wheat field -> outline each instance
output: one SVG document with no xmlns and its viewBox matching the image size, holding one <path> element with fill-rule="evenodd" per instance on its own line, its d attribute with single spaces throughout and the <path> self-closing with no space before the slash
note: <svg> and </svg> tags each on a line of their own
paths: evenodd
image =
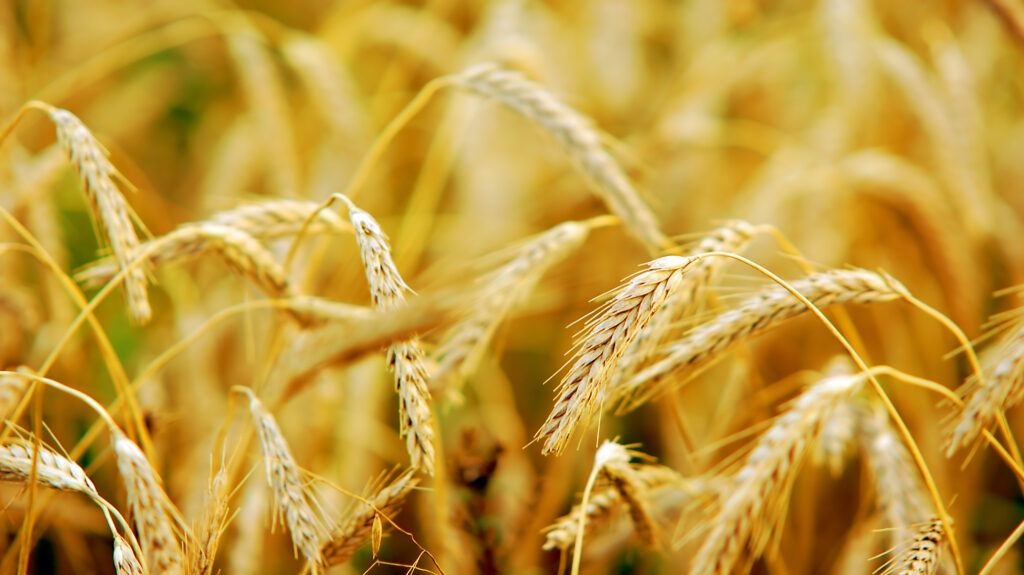
<svg viewBox="0 0 1024 575">
<path fill-rule="evenodd" d="M 137 575 L 620 573 L 725 574 L 1024 574 L 1024 409 L 1024 75 L 1024 4 L 1019 0 L 466 0 L 183 0 L 9 0 L 0 4 L 0 394 L 0 574 Z"/>
</svg>

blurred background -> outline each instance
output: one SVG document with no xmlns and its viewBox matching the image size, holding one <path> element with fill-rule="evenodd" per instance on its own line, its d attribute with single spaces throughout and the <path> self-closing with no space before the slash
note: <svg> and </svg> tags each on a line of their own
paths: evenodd
<svg viewBox="0 0 1024 575">
<path fill-rule="evenodd" d="M 803 256 L 795 259 L 769 235 L 757 236 L 746 255 L 788 279 L 804 275 L 803 267 L 883 269 L 978 339 L 991 315 L 1020 306 L 1016 294 L 993 295 L 1024 280 L 1024 5 L 1014 0 L 869 1 L 863 0 L 264 1 L 4 0 L 0 3 L 0 114 L 6 123 L 31 99 L 75 112 L 109 151 L 111 160 L 137 190 L 125 194 L 150 236 L 246 203 L 278 199 L 322 201 L 344 190 L 375 139 L 428 82 L 485 61 L 516 69 L 589 118 L 669 236 L 685 247 L 729 218 L 774 226 Z M 822 368 L 842 348 L 812 319 L 797 320 L 751 343 L 677 392 L 623 416 L 607 415 L 562 457 L 542 457 L 530 440 L 552 406 L 554 384 L 578 326 L 566 327 L 595 308 L 591 299 L 615 287 L 652 256 L 618 225 L 592 230 L 582 246 L 551 267 L 500 327 L 457 401 L 439 396 L 436 411 L 446 467 L 444 497 L 426 480 L 396 519 L 452 573 L 556 572 L 563 557 L 542 549 L 542 528 L 571 508 L 590 470 L 597 438 L 620 437 L 688 477 L 700 477 L 751 439 L 722 440 L 763 424 L 806 382 L 795 375 Z M 421 295 L 465 288 L 527 238 L 566 220 L 584 220 L 609 212 L 563 148 L 539 127 L 494 102 L 448 87 L 434 96 L 378 158 L 356 202 L 380 221 L 404 279 Z M 133 326 L 118 293 L 99 306 L 98 316 L 137 391 L 168 493 L 190 522 L 201 515 L 218 431 L 242 427 L 245 419 L 229 411 L 230 386 L 281 389 L 280 371 L 303 352 L 295 325 L 261 310 L 215 319 L 219 312 L 262 296 L 214 257 L 153 270 L 153 322 Z M 275 412 L 301 466 L 332 483 L 357 492 L 382 470 L 409 464 L 396 425 L 397 404 L 382 353 L 327 370 Z M 851 452 L 838 474 L 812 464 L 800 474 L 773 560 L 753 562 L 755 573 L 871 573 L 885 544 L 870 541 L 871 496 L 860 457 Z M 30 231 L 69 275 L 103 253 L 77 181 L 44 114 L 27 114 L 0 146 L 0 204 Z M 975 573 L 1024 516 L 1024 501 L 1012 475 L 986 450 L 949 459 L 942 455 L 943 423 L 952 409 L 925 391 L 895 384 L 889 391 L 919 443 L 955 518 L 967 570 Z M 79 311 L 55 276 L 22 252 L 0 251 L 0 369 L 42 364 Z M 870 359 L 957 388 L 968 373 L 954 338 L 907 304 L 891 303 L 850 310 Z M 270 529 L 257 450 L 251 449 L 247 480 L 238 482 L 216 566 L 221 573 L 296 573 L 301 569 L 284 528 Z M 109 536 L 98 512 L 72 495 L 58 495 L 43 506 L 30 573 L 112 573 Z M 678 573 L 701 539 L 671 545 L 705 521 L 699 507 L 666 524 L 661 549 L 645 549 L 626 529 L 588 543 L 584 571 L 592 573 Z M 288 276 L 304 294 L 364 306 L 371 301 L 351 233 L 305 241 Z M 117 395 L 97 347 L 84 329 L 61 352 L 49 375 L 108 403 Z M 74 446 L 96 417 L 78 404 L 48 392 L 41 413 L 50 445 Z M 10 573 L 27 502 L 20 484 L 3 485 L 0 524 L 8 544 L 0 570 Z M 104 441 L 79 458 L 109 500 L 123 502 L 123 489 Z M 756 274 L 731 263 L 715 292 L 716 306 L 729 306 L 765 284 Z M 404 566 L 372 565 L 371 572 L 405 572 L 420 553 L 409 537 L 398 533 L 386 538 L 381 557 Z M 320 484 L 324 503 L 340 515 L 352 499 Z M 364 573 L 375 560 L 365 548 L 338 573 Z M 999 566 L 1003 573 L 1022 572 L 1019 546 Z M 423 334 L 429 353 L 446 338 L 442 329 Z M 267 246 L 283 262 L 291 242 L 278 239 Z M 4 246 L 23 240 L 5 223 L 0 232 Z M 1012 429 L 1024 429 L 1019 413 L 1009 412 Z"/>
</svg>

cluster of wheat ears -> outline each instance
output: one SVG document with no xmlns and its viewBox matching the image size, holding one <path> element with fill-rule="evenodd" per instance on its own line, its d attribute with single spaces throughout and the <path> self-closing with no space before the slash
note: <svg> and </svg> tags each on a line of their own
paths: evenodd
<svg viewBox="0 0 1024 575">
<path fill-rule="evenodd" d="M 1 7 L 0 257 L 1 573 L 208 574 L 418 572 L 445 574 L 553 572 L 951 574 L 1024 573 L 1024 462 L 1016 438 L 1024 427 L 1024 321 L 1016 301 L 1024 270 L 1024 5 L 1015 0 L 935 2 L 649 0 L 443 2 L 66 2 L 39 0 Z"/>
</svg>

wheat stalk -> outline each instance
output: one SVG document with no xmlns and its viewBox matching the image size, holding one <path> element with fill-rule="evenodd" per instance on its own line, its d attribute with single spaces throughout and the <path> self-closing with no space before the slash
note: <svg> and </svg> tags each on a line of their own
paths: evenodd
<svg viewBox="0 0 1024 575">
<path fill-rule="evenodd" d="M 433 425 L 431 421 L 430 399 L 424 353 L 416 337 L 408 340 L 392 344 L 387 350 L 387 363 L 395 377 L 395 387 L 400 399 L 400 434 L 406 438 L 406 445 L 413 467 L 424 469 L 429 475 L 433 475 L 435 454 Z M 383 311 L 391 311 L 406 305 L 404 293 L 412 291 L 405 282 L 392 260 L 389 241 L 372 215 L 355 206 L 347 197 L 339 196 L 348 204 L 350 221 L 355 231 L 372 299 L 376 308 Z"/>
<path fill-rule="evenodd" d="M 131 220 L 131 210 L 116 184 L 115 180 L 127 181 L 109 161 L 107 151 L 84 125 L 78 117 L 68 111 L 40 103 L 40 107 L 46 111 L 56 126 L 58 139 L 78 172 L 94 218 L 103 232 L 116 260 L 119 269 L 128 269 L 138 252 L 139 241 Z M 146 290 L 147 281 L 144 267 L 135 266 L 130 269 L 124 279 L 124 286 L 133 320 L 139 323 L 146 323 L 152 317 Z"/>
<path fill-rule="evenodd" d="M 156 575 L 183 575 L 185 571 L 184 555 L 175 532 L 175 521 L 172 516 L 176 511 L 163 489 L 159 477 L 137 445 L 118 430 L 112 430 L 119 471 L 125 484 L 128 503 L 150 571 Z"/>
<path fill-rule="evenodd" d="M 771 528 L 778 524 L 778 515 L 783 512 L 793 480 L 810 444 L 814 442 L 823 424 L 840 404 L 846 401 L 858 389 L 865 379 L 864 374 L 830 376 L 818 382 L 798 397 L 760 438 L 733 480 L 733 489 L 725 498 L 691 566 L 691 575 L 728 575 L 738 559 L 744 544 L 748 541 L 754 556 L 761 555 L 771 536 Z"/>
<path fill-rule="evenodd" d="M 282 433 L 275 420 L 255 395 L 247 388 L 237 388 L 249 397 L 249 408 L 262 445 L 267 479 L 274 497 L 275 521 L 282 520 L 288 527 L 294 547 L 314 566 L 322 566 L 324 561 L 321 550 L 325 542 L 329 540 L 330 523 L 323 513 L 312 491 L 307 485 Z"/>
<path fill-rule="evenodd" d="M 576 350 L 569 369 L 558 386 L 559 396 L 551 413 L 536 435 L 535 441 L 544 441 L 543 454 L 561 453 L 577 425 L 596 411 L 602 404 L 608 382 L 620 358 L 681 282 L 684 272 L 692 263 L 693 259 L 677 256 L 667 256 L 647 263 L 647 269 L 637 274 L 624 286 L 620 288 L 612 299 L 594 313 L 577 336 L 575 346 Z"/>
<path fill-rule="evenodd" d="M 614 398 L 621 402 L 620 411 L 627 411 L 636 407 L 703 367 L 740 342 L 771 329 L 784 321 L 807 312 L 808 308 L 782 286 L 772 285 L 744 301 L 736 308 L 725 312 L 698 326 L 682 339 L 663 348 L 661 359 L 644 369 L 612 391 Z M 889 276 L 858 269 L 850 269 L 816 273 L 791 282 L 792 287 L 819 308 L 852 303 L 870 303 L 892 301 L 904 297 L 908 290 L 898 282 Z"/>
<path fill-rule="evenodd" d="M 521 247 L 511 261 L 495 271 L 483 280 L 484 286 L 476 296 L 468 316 L 451 327 L 447 332 L 437 354 L 437 367 L 433 374 L 433 381 L 439 386 L 457 388 L 475 368 L 501 322 L 505 319 L 511 309 L 526 297 L 547 270 L 582 245 L 590 228 L 583 222 L 564 222 L 530 240 Z"/>
<path fill-rule="evenodd" d="M 500 102 L 542 128 L 559 143 L 576 163 L 612 212 L 622 220 L 627 230 L 654 254 L 672 245 L 662 233 L 656 217 L 634 188 L 620 166 L 602 145 L 600 135 L 588 118 L 561 102 L 541 86 L 527 79 L 519 72 L 503 69 L 491 64 L 484 64 L 467 70 L 453 77 L 454 84 L 475 94 Z"/>
<path fill-rule="evenodd" d="M 332 533 L 329 540 L 322 551 L 327 567 L 341 564 L 348 560 L 371 536 L 375 519 L 380 516 L 391 519 L 398 513 L 405 499 L 417 485 L 418 480 L 407 471 L 394 480 L 372 491 L 365 502 L 360 502 L 354 511 L 350 511 L 344 524 Z"/>
</svg>

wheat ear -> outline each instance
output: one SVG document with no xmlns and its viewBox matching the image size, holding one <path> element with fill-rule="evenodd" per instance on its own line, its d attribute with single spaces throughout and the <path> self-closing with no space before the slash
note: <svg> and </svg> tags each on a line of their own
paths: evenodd
<svg viewBox="0 0 1024 575">
<path fill-rule="evenodd" d="M 158 266 L 182 259 L 191 258 L 210 251 L 224 251 L 218 247 L 226 243 L 217 236 L 224 236 L 229 240 L 233 234 L 220 231 L 224 227 L 231 228 L 257 240 L 267 240 L 295 235 L 308 217 L 316 211 L 318 204 L 312 202 L 288 200 L 276 200 L 247 205 L 214 214 L 207 220 L 185 224 L 166 235 L 142 244 L 138 250 L 139 254 L 146 254 L 151 265 Z M 75 279 L 87 287 L 94 287 L 110 280 L 118 271 L 116 264 L 111 258 L 102 258 L 89 264 L 76 272 Z M 318 233 L 347 230 L 348 226 L 334 212 L 321 210 L 310 224 L 309 233 Z M 264 255 L 253 249 L 251 240 L 234 241 L 247 246 L 254 255 L 248 259 L 266 261 L 273 261 L 269 254 Z M 277 271 L 278 276 L 283 279 L 283 271 Z"/>
<path fill-rule="evenodd" d="M 392 481 L 375 490 L 366 498 L 366 502 L 360 502 L 355 510 L 350 512 L 344 524 L 332 533 L 330 539 L 323 549 L 324 562 L 328 567 L 341 564 L 348 560 L 372 535 L 375 518 L 382 516 L 390 519 L 398 513 L 405 499 L 417 485 L 418 481 L 409 471 Z"/>
<path fill-rule="evenodd" d="M 226 468 L 222 468 L 216 475 L 210 485 L 206 502 L 198 526 L 193 529 L 196 534 L 196 545 L 189 549 L 189 575 L 209 575 L 213 573 L 214 563 L 221 537 L 226 529 L 229 520 L 228 513 L 229 509 L 228 500 L 230 493 L 228 487 L 228 477 Z"/>
<path fill-rule="evenodd" d="M 742 467 L 735 475 L 731 492 L 726 496 L 692 564 L 690 575 L 728 575 L 738 559 L 747 540 L 755 557 L 761 554 L 771 538 L 771 527 L 777 525 L 779 514 L 783 512 L 796 471 L 824 423 L 838 405 L 848 400 L 865 380 L 864 374 L 827 377 L 814 385 L 798 397 L 758 441 Z"/>
<path fill-rule="evenodd" d="M 40 445 L 35 479 L 38 483 L 58 490 L 82 493 L 99 502 L 100 497 L 95 487 L 82 468 L 76 463 Z M 30 481 L 32 474 L 33 447 L 20 444 L 0 445 L 0 480 L 26 483 Z"/>
<path fill-rule="evenodd" d="M 248 396 L 250 411 L 262 445 L 267 480 L 273 494 L 275 511 L 275 521 L 282 520 L 288 527 L 294 547 L 315 567 L 324 565 L 321 550 L 325 542 L 329 540 L 330 526 L 294 458 L 285 439 L 273 417 L 254 394 L 246 388 L 235 388 Z"/>
<path fill-rule="evenodd" d="M 887 412 L 880 409 L 862 408 L 857 410 L 858 434 L 862 451 L 873 479 L 876 501 L 888 529 L 888 539 L 893 543 L 905 541 L 913 535 L 912 526 L 935 515 L 934 507 L 909 453 L 890 423 Z"/>
<path fill-rule="evenodd" d="M 1000 340 L 995 356 L 995 363 L 989 367 L 982 383 L 973 374 L 959 391 L 964 399 L 965 406 L 960 414 L 954 419 L 947 445 L 947 456 L 951 456 L 963 447 L 969 444 L 1004 411 L 1019 403 L 1024 395 L 1024 324 L 1019 324 Z"/>
<path fill-rule="evenodd" d="M 584 328 L 576 337 L 576 350 L 569 369 L 558 387 L 559 396 L 551 413 L 536 435 L 535 440 L 544 442 L 543 454 L 561 453 L 577 425 L 600 408 L 604 400 L 607 385 L 622 355 L 681 282 L 683 274 L 692 263 L 693 259 L 677 256 L 668 256 L 648 262 L 646 270 L 637 274 L 588 320 Z"/>
<path fill-rule="evenodd" d="M 128 503 L 150 572 L 156 575 L 183 575 L 185 571 L 183 551 L 175 534 L 175 521 L 172 516 L 176 511 L 163 489 L 159 477 L 137 445 L 118 430 L 112 430 L 119 471 L 125 484 Z"/>
<path fill-rule="evenodd" d="M 117 575 L 145 575 L 146 571 L 129 544 L 120 534 L 114 534 L 114 542 L 113 561 Z"/>
<path fill-rule="evenodd" d="M 527 79 L 519 72 L 503 69 L 491 64 L 483 64 L 453 76 L 453 84 L 473 93 L 501 103 L 545 130 L 564 148 L 592 184 L 598 194 L 612 212 L 622 220 L 627 230 L 654 254 L 672 245 L 662 233 L 656 217 L 637 192 L 622 169 L 601 143 L 601 137 L 588 118 L 561 102 L 541 86 Z"/>
<path fill-rule="evenodd" d="M 392 344 L 387 350 L 387 362 L 395 377 L 395 385 L 400 401 L 400 434 L 406 438 L 406 445 L 413 467 L 423 469 L 431 476 L 434 472 L 435 446 L 434 431 L 431 419 L 430 402 L 424 353 L 420 346 L 417 337 L 409 340 Z M 411 292 L 394 263 L 391 255 L 389 242 L 376 220 L 368 213 L 354 205 L 347 197 L 339 196 L 348 204 L 351 223 L 355 231 L 372 299 L 376 308 L 383 311 L 390 311 L 405 305 L 405 292 Z"/>
<path fill-rule="evenodd" d="M 624 502 L 619 490 L 612 485 L 605 484 L 593 492 L 588 499 L 586 511 L 582 513 L 578 504 L 571 509 L 569 513 L 557 519 L 550 525 L 544 529 L 545 539 L 543 549 L 547 550 L 556 549 L 565 550 L 573 546 L 583 516 L 588 530 L 598 527 L 611 518 L 616 511 L 621 508 Z M 642 465 L 633 465 L 634 484 L 638 486 L 640 492 L 651 492 L 667 486 L 679 485 L 683 483 L 683 478 L 672 469 L 658 465 Z"/>
<path fill-rule="evenodd" d="M 727 311 L 700 325 L 679 341 L 665 346 L 660 359 L 611 391 L 615 399 L 621 402 L 620 411 L 627 411 L 636 407 L 702 368 L 734 346 L 748 338 L 762 333 L 789 319 L 807 312 L 808 308 L 782 286 L 772 285 L 751 297 L 734 309 Z M 892 301 L 902 298 L 907 292 L 904 286 L 889 276 L 859 269 L 850 269 L 816 273 L 789 283 L 818 308 L 853 303 L 868 303 Z"/>
<path fill-rule="evenodd" d="M 233 269 L 249 279 L 271 297 L 280 297 L 290 294 L 291 288 L 282 268 L 265 248 L 249 234 L 239 228 L 213 223 L 204 222 L 183 227 L 145 244 L 141 253 L 145 254 L 150 265 L 159 266 L 169 262 L 197 256 L 211 251 L 218 254 Z M 88 287 L 107 282 L 119 271 L 108 262 L 101 261 L 79 271 L 75 278 Z"/>
<path fill-rule="evenodd" d="M 613 380 L 613 386 L 636 371 L 650 356 L 660 341 L 670 333 L 673 324 L 683 318 L 686 311 L 699 304 L 704 293 L 727 260 L 717 257 L 709 257 L 696 260 L 683 278 L 680 286 L 664 303 L 627 351 Z M 718 252 L 741 253 L 753 238 L 758 228 L 742 220 L 732 220 L 705 235 L 686 255 L 690 257 L 705 253 Z"/>
<path fill-rule="evenodd" d="M 483 279 L 484 285 L 476 297 L 468 316 L 448 330 L 437 353 L 437 368 L 432 376 L 437 385 L 457 389 L 477 365 L 499 325 L 507 316 L 512 308 L 530 292 L 547 270 L 583 244 L 590 228 L 583 222 L 564 222 L 537 236 L 523 245 L 509 262 Z"/>
<path fill-rule="evenodd" d="M 114 180 L 126 181 L 109 160 L 107 151 L 77 117 L 69 111 L 38 103 L 48 113 L 56 128 L 58 139 L 78 172 L 93 216 L 112 250 L 120 269 L 129 268 L 138 250 L 139 241 L 131 220 L 131 210 Z M 146 290 L 147 280 L 144 268 L 137 266 L 131 268 L 125 277 L 124 286 L 133 321 L 144 323 L 150 319 L 151 313 Z"/>
<path fill-rule="evenodd" d="M 902 555 L 894 560 L 892 565 L 884 571 L 884 575 L 933 575 L 937 571 L 940 551 L 945 538 L 945 531 L 941 520 L 933 519 L 919 530 L 918 534 L 909 547 Z"/>
</svg>

